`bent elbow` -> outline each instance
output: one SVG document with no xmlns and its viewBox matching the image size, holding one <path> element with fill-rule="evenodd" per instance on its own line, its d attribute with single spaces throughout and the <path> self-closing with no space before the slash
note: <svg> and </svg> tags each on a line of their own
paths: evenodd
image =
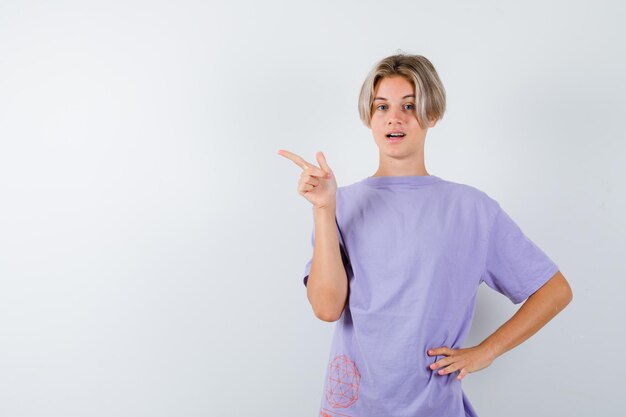
<svg viewBox="0 0 626 417">
<path fill-rule="evenodd" d="M 558 299 L 555 309 L 558 313 L 564 309 L 570 304 L 573 299 L 573 293 L 570 287 L 564 289 Z"/>
<path fill-rule="evenodd" d="M 326 322 L 334 322 L 338 320 L 340 318 L 341 314 L 333 313 L 335 312 L 319 311 L 315 311 L 315 316 L 319 319 Z"/>
<path fill-rule="evenodd" d="M 563 294 L 564 300 L 564 306 L 568 305 L 573 299 L 573 291 L 568 281 L 564 279 L 564 284 L 565 282 L 564 289 L 564 296 Z"/>
<path fill-rule="evenodd" d="M 570 286 L 568 292 L 568 293 L 565 306 L 566 305 L 568 305 L 573 299 L 573 292 Z"/>
</svg>

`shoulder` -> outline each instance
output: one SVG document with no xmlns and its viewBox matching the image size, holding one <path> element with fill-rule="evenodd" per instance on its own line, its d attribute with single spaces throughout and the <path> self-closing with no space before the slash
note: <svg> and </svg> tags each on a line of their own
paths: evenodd
<svg viewBox="0 0 626 417">
<path fill-rule="evenodd" d="M 487 200 L 491 198 L 485 192 L 474 186 L 464 183 L 443 179 L 439 180 L 439 186 L 446 192 L 452 194 L 465 198 L 479 200 Z"/>
<path fill-rule="evenodd" d="M 467 205 L 473 206 L 480 210 L 493 215 L 499 208 L 499 203 L 491 196 L 484 191 L 475 186 L 464 183 L 442 179 L 438 184 L 442 193 L 452 201 L 455 201 Z"/>
<path fill-rule="evenodd" d="M 350 184 L 337 187 L 337 198 L 348 198 L 355 195 L 363 192 L 362 182 L 358 181 Z"/>
</svg>

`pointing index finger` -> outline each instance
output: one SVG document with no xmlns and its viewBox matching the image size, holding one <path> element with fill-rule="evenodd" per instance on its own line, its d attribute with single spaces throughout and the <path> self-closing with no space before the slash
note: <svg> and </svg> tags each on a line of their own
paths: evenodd
<svg viewBox="0 0 626 417">
<path fill-rule="evenodd" d="M 303 170 L 314 166 L 306 161 L 301 157 L 300 156 L 288 151 L 280 149 L 278 152 L 279 155 L 283 156 L 292 161 L 297 165 L 303 169 Z"/>
</svg>

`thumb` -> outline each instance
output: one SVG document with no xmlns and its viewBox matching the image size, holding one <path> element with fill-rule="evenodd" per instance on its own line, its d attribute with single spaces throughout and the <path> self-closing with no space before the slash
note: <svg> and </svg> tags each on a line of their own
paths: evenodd
<svg viewBox="0 0 626 417">
<path fill-rule="evenodd" d="M 330 178 L 333 174 L 332 170 L 327 163 L 325 158 L 322 152 L 320 151 L 316 153 L 316 158 L 321 167 L 327 174 L 326 178 Z"/>
</svg>

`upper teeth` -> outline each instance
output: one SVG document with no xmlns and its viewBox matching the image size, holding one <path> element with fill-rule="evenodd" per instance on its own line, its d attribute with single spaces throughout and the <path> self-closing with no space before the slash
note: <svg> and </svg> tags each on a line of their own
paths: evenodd
<svg viewBox="0 0 626 417">
<path fill-rule="evenodd" d="M 402 133 L 392 133 L 387 136 L 390 136 L 396 137 L 399 136 L 404 136 L 404 134 Z"/>
</svg>

